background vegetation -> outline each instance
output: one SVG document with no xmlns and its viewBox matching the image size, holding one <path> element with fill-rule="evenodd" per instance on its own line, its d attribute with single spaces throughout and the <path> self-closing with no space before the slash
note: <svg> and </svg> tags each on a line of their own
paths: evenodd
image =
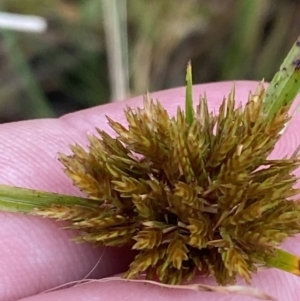
<svg viewBox="0 0 300 301">
<path fill-rule="evenodd" d="M 47 19 L 49 27 L 45 33 L 38 34 L 0 30 L 0 122 L 34 118 L 59 116 L 68 112 L 104 103 L 110 100 L 144 93 L 148 90 L 153 91 L 183 85 L 186 64 L 189 59 L 193 61 L 195 83 L 235 79 L 270 79 L 299 33 L 300 23 L 300 1 L 258 0 L 162 0 L 12 0 L 0 0 L 0 11 L 43 16 Z M 118 56 L 122 62 L 118 66 Z"/>
</svg>

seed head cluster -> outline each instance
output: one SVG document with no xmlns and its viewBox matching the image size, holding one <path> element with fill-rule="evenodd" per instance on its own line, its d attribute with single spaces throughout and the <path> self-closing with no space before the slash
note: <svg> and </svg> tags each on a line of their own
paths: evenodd
<svg viewBox="0 0 300 301">
<path fill-rule="evenodd" d="M 124 277 L 131 279 L 143 275 L 147 278 L 171 284 L 178 284 L 191 280 L 196 273 L 213 275 L 220 284 L 234 283 L 238 274 L 248 282 L 259 265 L 264 265 L 266 256 L 270 256 L 284 239 L 300 232 L 299 202 L 289 200 L 299 192 L 292 187 L 297 180 L 292 173 L 299 165 L 297 151 L 289 158 L 274 161 L 268 158 L 280 136 L 280 132 L 288 120 L 288 107 L 284 107 L 268 122 L 263 110 L 264 87 L 260 84 L 254 95 L 250 94 L 247 104 L 236 108 L 234 89 L 223 102 L 217 115 L 209 113 L 207 99 L 201 98 L 194 115 L 194 120 L 189 124 L 186 120 L 185 112 L 179 108 L 175 117 L 170 117 L 160 102 L 154 102 L 148 95 L 144 101 L 144 108 L 126 108 L 125 113 L 128 125 L 123 125 L 109 118 L 108 123 L 117 134 L 115 138 L 98 129 L 98 136 L 89 136 L 90 145 L 87 151 L 78 145 L 71 146 L 73 155 L 61 155 L 60 160 L 65 167 L 66 173 L 73 181 L 90 199 L 92 207 L 54 205 L 36 212 L 40 215 L 71 222 L 71 228 L 80 229 L 80 236 L 75 240 L 109 246 L 130 246 L 138 252 Z"/>
</svg>

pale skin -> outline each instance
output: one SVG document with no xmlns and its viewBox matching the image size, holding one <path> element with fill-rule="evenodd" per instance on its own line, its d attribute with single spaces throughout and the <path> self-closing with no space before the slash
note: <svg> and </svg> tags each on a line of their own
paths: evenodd
<svg viewBox="0 0 300 301">
<path fill-rule="evenodd" d="M 122 249 L 106 249 L 102 256 L 103 248 L 94 248 L 89 245 L 79 245 L 69 240 L 75 234 L 61 229 L 61 223 L 27 215 L 0 212 L 0 239 L 1 243 L 0 260 L 0 301 L 23 300 L 29 301 L 88 300 L 123 301 L 154 300 L 159 301 L 200 300 L 245 301 L 256 300 L 249 297 L 225 295 L 210 293 L 163 289 L 159 287 L 139 283 L 115 282 L 96 282 L 39 295 L 39 293 L 57 286 L 84 278 L 102 257 L 100 262 L 90 277 L 97 278 L 110 276 L 123 271 L 130 260 L 130 251 Z M 131 106 L 141 105 L 141 96 L 127 101 L 98 107 L 65 116 L 59 119 L 47 119 L 5 124 L 0 126 L 0 184 L 5 184 L 66 194 L 81 195 L 64 173 L 61 165 L 57 159 L 57 152 L 70 153 L 68 146 L 71 142 L 87 145 L 86 133 L 95 133 L 95 126 L 108 131 L 105 114 L 118 121 L 124 121 L 123 109 L 126 103 Z M 280 300 L 291 301 L 300 300 L 300 278 L 277 270 L 263 270 L 253 277 L 252 285 Z M 279 142 L 272 157 L 279 158 L 291 154 L 300 143 L 300 113 L 295 117 Z M 232 86 L 231 82 L 194 86 L 194 102 L 202 94 L 207 93 L 210 108 L 216 111 L 224 95 L 228 94 Z M 168 111 L 173 115 L 178 105 L 184 106 L 185 88 L 179 88 L 151 94 L 155 98 L 159 98 Z M 236 98 L 238 102 L 246 101 L 249 90 L 255 91 L 257 82 L 236 82 Z M 286 241 L 283 248 L 300 256 L 300 236 Z M 198 282 L 214 285 L 213 279 L 198 278 Z M 295 173 L 300 176 L 299 168 Z"/>
</svg>

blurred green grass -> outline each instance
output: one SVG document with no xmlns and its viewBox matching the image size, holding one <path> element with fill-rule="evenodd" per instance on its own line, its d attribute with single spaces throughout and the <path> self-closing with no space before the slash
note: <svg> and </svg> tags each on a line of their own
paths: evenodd
<svg viewBox="0 0 300 301">
<path fill-rule="evenodd" d="M 53 117 L 77 110 L 108 102 L 118 87 L 112 83 L 117 75 L 110 72 L 117 55 L 122 55 L 124 66 L 120 70 L 120 75 L 129 80 L 129 90 L 123 93 L 131 95 L 143 94 L 148 90 L 153 91 L 183 85 L 185 81 L 185 69 L 188 60 L 192 59 L 195 83 L 237 79 L 270 80 L 275 71 L 299 33 L 300 21 L 298 17 L 300 10 L 300 1 L 252 0 L 213 0 L 209 1 L 199 0 L 182 1 L 178 0 L 116 0 L 117 7 L 103 7 L 104 0 L 21 0 L 0 0 L 0 11 L 37 15 L 45 17 L 50 25 L 47 32 L 40 34 L 24 33 L 0 29 L 0 122 L 46 117 Z M 114 28 L 105 25 L 115 17 L 126 18 L 126 26 Z M 120 35 L 121 49 L 114 49 L 114 44 L 109 46 L 109 39 L 116 33 Z"/>
</svg>

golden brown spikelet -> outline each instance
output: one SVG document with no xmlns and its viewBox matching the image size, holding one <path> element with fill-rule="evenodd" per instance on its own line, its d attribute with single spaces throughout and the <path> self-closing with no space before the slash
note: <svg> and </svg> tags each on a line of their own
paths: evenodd
<svg viewBox="0 0 300 301">
<path fill-rule="evenodd" d="M 72 156 L 61 155 L 60 159 L 66 170 L 67 175 L 71 177 L 76 185 L 95 202 L 99 203 L 98 209 L 70 208 L 61 213 L 61 208 L 56 207 L 40 210 L 37 214 L 71 221 L 71 226 L 82 231 L 77 240 L 112 246 L 131 245 L 138 253 L 125 274 L 125 278 L 135 278 L 144 273 L 147 279 L 158 279 L 164 283 L 177 284 L 190 280 L 196 272 L 214 275 L 220 284 L 234 283 L 238 274 L 250 283 L 251 272 L 256 272 L 256 264 L 263 264 L 266 253 L 271 255 L 285 238 L 300 232 L 299 203 L 288 200 L 299 192 L 292 188 L 297 179 L 291 173 L 300 163 L 297 154 L 287 159 L 273 161 L 268 158 L 280 136 L 280 132 L 288 120 L 288 107 L 284 107 L 268 122 L 263 111 L 264 88 L 261 83 L 254 95 L 250 94 L 247 104 L 236 108 L 234 89 L 221 105 L 218 117 L 209 113 L 206 99 L 202 97 L 191 125 L 186 122 L 185 114 L 179 107 L 175 117 L 171 117 L 159 102 L 154 103 L 149 96 L 145 98 L 143 109 L 126 108 L 125 113 L 129 126 L 124 126 L 108 117 L 108 123 L 117 134 L 115 139 L 98 129 L 99 137 L 91 136 L 88 152 L 78 145 L 72 146 Z"/>
</svg>

